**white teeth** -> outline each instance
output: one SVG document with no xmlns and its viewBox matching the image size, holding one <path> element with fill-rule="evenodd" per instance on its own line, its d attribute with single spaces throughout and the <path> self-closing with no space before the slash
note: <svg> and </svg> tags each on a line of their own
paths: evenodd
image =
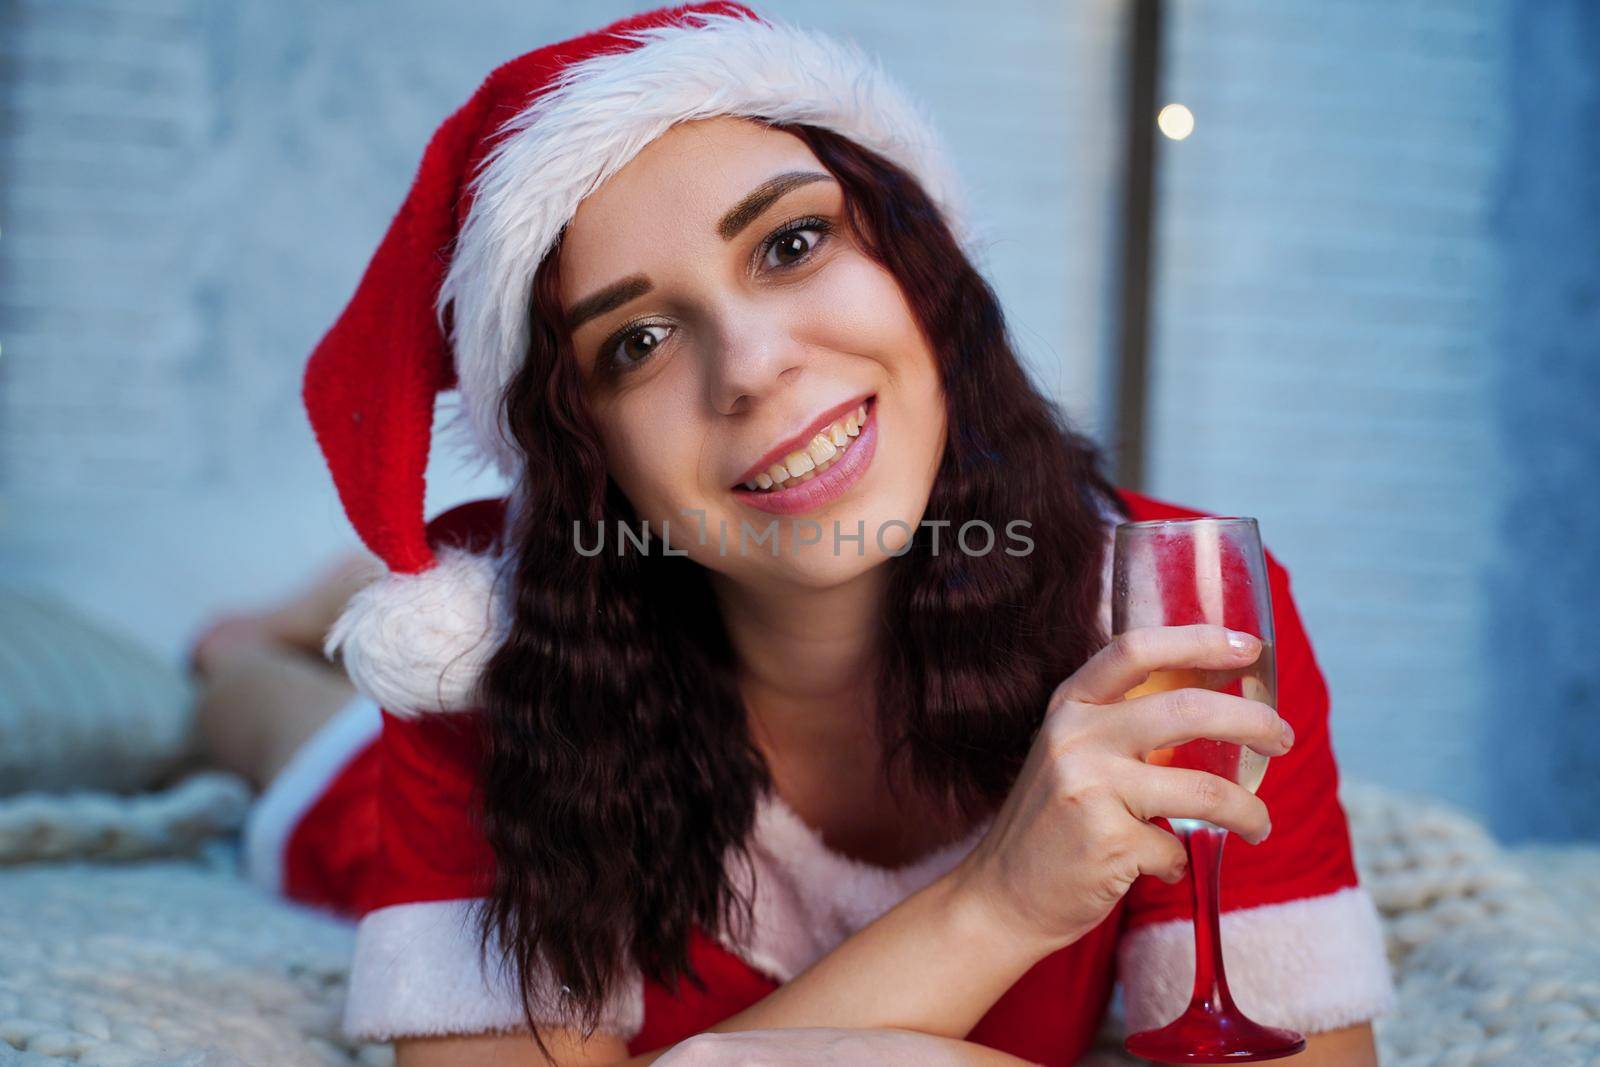
<svg viewBox="0 0 1600 1067">
<path fill-rule="evenodd" d="M 838 449 L 825 434 L 819 433 L 808 445 L 806 451 L 815 463 L 819 464 L 824 463 L 833 458 L 837 454 Z"/>
<path fill-rule="evenodd" d="M 753 491 L 783 488 L 808 481 L 829 469 L 838 459 L 854 438 L 858 437 L 866 420 L 866 405 L 863 404 L 816 435 L 804 449 L 786 455 L 780 463 L 776 463 L 743 484 L 745 488 Z"/>
</svg>

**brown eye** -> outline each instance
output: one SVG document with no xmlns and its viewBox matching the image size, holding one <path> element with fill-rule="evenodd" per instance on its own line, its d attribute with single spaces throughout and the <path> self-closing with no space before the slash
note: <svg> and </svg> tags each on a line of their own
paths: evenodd
<svg viewBox="0 0 1600 1067">
<path fill-rule="evenodd" d="M 612 354 L 613 365 L 619 369 L 626 370 L 647 360 L 664 339 L 664 335 L 659 337 L 649 331 L 656 330 L 666 331 L 667 327 L 657 326 L 647 326 L 635 330 L 622 337 L 615 347 Z"/>
<path fill-rule="evenodd" d="M 803 225 L 795 226 L 780 232 L 768 243 L 764 260 L 765 265 L 777 269 L 783 269 L 805 260 L 815 249 L 827 231 L 825 226 L 819 221 L 808 221 Z"/>
</svg>

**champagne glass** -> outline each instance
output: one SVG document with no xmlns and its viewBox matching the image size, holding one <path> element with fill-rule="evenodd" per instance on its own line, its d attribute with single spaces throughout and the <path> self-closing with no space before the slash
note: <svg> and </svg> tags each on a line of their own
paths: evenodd
<svg viewBox="0 0 1600 1067">
<path fill-rule="evenodd" d="M 1113 636 L 1135 627 L 1212 623 L 1255 634 L 1263 643 L 1259 658 L 1244 668 L 1223 671 L 1187 669 L 1157 671 L 1124 698 L 1183 688 L 1205 688 L 1257 700 L 1277 708 L 1277 684 L 1271 598 L 1257 520 L 1245 516 L 1123 523 L 1115 529 L 1113 571 Z M 1189 854 L 1195 914 L 1196 970 L 1191 1003 L 1179 1017 L 1163 1027 L 1130 1035 L 1123 1044 L 1128 1053 L 1163 1063 L 1228 1063 L 1275 1059 L 1299 1053 L 1307 1046 L 1303 1034 L 1262 1025 L 1246 1017 L 1231 998 L 1225 975 L 1219 925 L 1220 864 L 1227 831 L 1204 819 L 1168 819 Z M 1238 743 L 1199 739 L 1148 754 L 1146 762 L 1212 772 L 1256 792 L 1269 759 Z"/>
</svg>

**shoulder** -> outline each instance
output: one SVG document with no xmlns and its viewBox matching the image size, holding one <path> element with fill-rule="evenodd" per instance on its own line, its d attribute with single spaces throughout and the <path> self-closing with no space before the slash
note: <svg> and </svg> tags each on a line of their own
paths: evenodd
<svg viewBox="0 0 1600 1067">
<path fill-rule="evenodd" d="M 472 553 L 492 552 L 503 540 L 508 512 L 508 498 L 503 496 L 478 499 L 450 507 L 427 522 L 426 535 L 428 545 L 436 551 L 445 547 L 459 548 Z"/>
</svg>

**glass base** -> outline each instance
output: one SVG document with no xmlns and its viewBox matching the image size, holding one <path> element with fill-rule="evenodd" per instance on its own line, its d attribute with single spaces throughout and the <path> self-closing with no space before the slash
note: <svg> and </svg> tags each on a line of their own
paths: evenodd
<svg viewBox="0 0 1600 1067">
<path fill-rule="evenodd" d="M 1250 1062 L 1282 1058 L 1299 1053 L 1306 1048 L 1306 1038 L 1295 1031 L 1258 1024 L 1238 1013 L 1220 1015 L 1192 1006 L 1184 1014 L 1165 1026 L 1131 1035 L 1124 1041 L 1124 1049 L 1130 1054 L 1161 1063 L 1221 1063 Z"/>
</svg>

